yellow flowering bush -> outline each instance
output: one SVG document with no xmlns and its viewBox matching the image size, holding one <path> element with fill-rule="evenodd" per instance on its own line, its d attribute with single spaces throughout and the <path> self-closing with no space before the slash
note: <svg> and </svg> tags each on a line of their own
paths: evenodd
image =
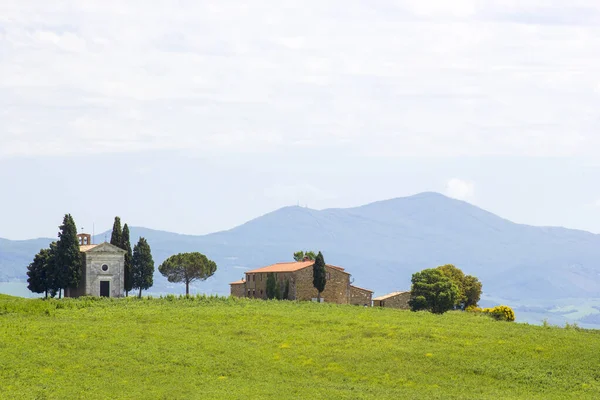
<svg viewBox="0 0 600 400">
<path fill-rule="evenodd" d="M 481 312 L 488 314 L 493 318 L 497 320 L 503 321 L 507 321 L 511 322 L 515 320 L 515 316 L 514 312 L 510 306 L 500 305 L 493 308 L 484 308 Z"/>
<path fill-rule="evenodd" d="M 482 311 L 482 309 L 476 306 L 472 305 L 465 308 L 465 311 L 475 313 L 481 313 Z"/>
</svg>

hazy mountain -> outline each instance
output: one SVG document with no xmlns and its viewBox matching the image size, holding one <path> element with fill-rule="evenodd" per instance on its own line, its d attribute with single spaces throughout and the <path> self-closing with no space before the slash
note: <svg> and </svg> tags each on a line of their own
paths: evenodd
<svg viewBox="0 0 600 400">
<path fill-rule="evenodd" d="M 5 282 L 9 281 L 26 279 L 26 268 L 28 264 L 32 262 L 35 254 L 41 249 L 47 247 L 52 239 L 38 239 L 13 241 L 0 238 L 0 282 Z"/>
<path fill-rule="evenodd" d="M 481 278 L 486 295 L 509 300 L 583 298 L 600 297 L 600 236 L 586 232 L 561 228 L 538 227 L 516 224 L 462 201 L 451 199 L 437 193 L 424 193 L 413 196 L 382 201 L 355 208 L 316 210 L 299 207 L 286 207 L 252 220 L 233 229 L 204 236 L 183 235 L 132 227 L 132 244 L 141 236 L 145 236 L 151 246 L 157 265 L 171 254 L 187 251 L 200 251 L 218 263 L 218 272 L 206 282 L 197 285 L 197 291 L 211 293 L 228 294 L 228 282 L 241 278 L 245 269 L 291 259 L 293 251 L 301 249 L 322 250 L 327 262 L 345 267 L 352 275 L 358 285 L 375 290 L 377 294 L 409 289 L 411 274 L 424 268 L 451 263 Z M 25 268 L 39 249 L 47 245 L 51 239 L 39 239 L 30 241 L 14 241 L 0 240 L 0 280 L 25 279 Z M 166 291 L 167 282 L 157 272 L 155 290 Z M 181 291 L 183 286 L 170 286 L 169 290 Z M 96 236 L 96 242 L 105 237 L 105 233 Z"/>
</svg>

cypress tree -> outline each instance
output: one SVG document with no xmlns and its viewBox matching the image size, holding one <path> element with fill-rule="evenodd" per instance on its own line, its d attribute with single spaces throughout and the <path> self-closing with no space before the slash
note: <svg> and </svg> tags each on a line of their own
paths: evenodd
<svg viewBox="0 0 600 400">
<path fill-rule="evenodd" d="M 286 279 L 283 294 L 282 299 L 287 300 L 289 299 L 289 292 L 290 286 L 289 281 L 290 280 Z"/>
<path fill-rule="evenodd" d="M 141 297 L 142 290 L 146 290 L 153 285 L 154 262 L 153 260 L 150 247 L 145 238 L 141 237 L 136 245 L 134 246 L 132 258 L 132 288 L 139 289 L 139 293 L 138 297 Z"/>
<path fill-rule="evenodd" d="M 313 265 L 313 286 L 317 289 L 318 293 L 317 299 L 320 303 L 321 293 L 325 289 L 326 281 L 326 273 L 324 257 L 320 251 L 316 257 L 315 262 Z"/>
<path fill-rule="evenodd" d="M 281 297 L 282 293 L 280 282 L 280 280 L 278 279 L 276 280 L 275 291 L 275 297 L 277 300 L 281 300 L 282 296 Z"/>
<path fill-rule="evenodd" d="M 53 278 L 52 274 L 54 262 L 54 254 L 56 243 L 54 241 L 49 249 L 41 249 L 39 253 L 34 257 L 34 261 L 27 266 L 28 286 L 27 286 L 29 290 L 35 293 L 44 293 L 46 298 L 48 297 L 48 293 L 52 288 L 53 284 L 52 279 Z"/>
<path fill-rule="evenodd" d="M 268 299 L 272 299 L 276 297 L 275 296 L 276 286 L 277 286 L 275 277 L 274 273 L 270 272 L 268 274 L 267 272 L 266 290 L 266 294 Z"/>
<path fill-rule="evenodd" d="M 78 286 L 81 276 L 82 261 L 80 252 L 76 226 L 71 214 L 66 214 L 60 227 L 59 236 L 56 247 L 55 261 L 53 271 L 55 281 L 53 286 L 59 292 L 59 298 L 61 298 L 61 289 Z"/>
<path fill-rule="evenodd" d="M 121 248 L 122 244 L 122 239 L 123 233 L 122 231 L 120 217 L 116 216 L 114 220 L 111 236 L 110 244 L 114 245 Z"/>
<path fill-rule="evenodd" d="M 132 263 L 132 250 L 130 240 L 130 234 L 129 229 L 127 223 L 123 226 L 122 237 L 122 241 L 119 247 L 126 251 L 124 258 L 124 285 L 126 296 L 128 296 L 128 292 L 133 289 L 132 284 L 132 271 L 131 267 Z"/>
</svg>

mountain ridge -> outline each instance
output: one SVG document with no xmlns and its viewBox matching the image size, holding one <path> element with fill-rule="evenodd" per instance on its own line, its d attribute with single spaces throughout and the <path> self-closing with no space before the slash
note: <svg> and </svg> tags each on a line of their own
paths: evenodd
<svg viewBox="0 0 600 400">
<path fill-rule="evenodd" d="M 483 281 L 484 295 L 518 301 L 528 299 L 585 298 L 600 297 L 600 235 L 581 230 L 548 226 L 539 227 L 516 223 L 464 201 L 450 198 L 436 192 L 425 192 L 411 196 L 388 199 L 348 208 L 328 208 L 320 210 L 297 206 L 286 206 L 257 217 L 233 228 L 204 235 L 183 234 L 141 227 L 130 227 L 132 244 L 142 235 L 150 242 L 157 267 L 166 257 L 179 252 L 200 251 L 218 263 L 217 273 L 208 280 L 197 285 L 195 290 L 217 294 L 229 294 L 228 283 L 242 277 L 245 270 L 291 259 L 293 251 L 314 249 L 323 251 L 327 261 L 342 266 L 353 275 L 356 284 L 373 290 L 378 294 L 409 289 L 411 274 L 419 270 L 449 263 L 455 264 L 466 273 L 478 276 Z M 0 240 L 0 280 L 24 280 L 27 266 L 40 248 L 47 246 L 52 239 L 37 239 L 29 241 Z M 180 285 L 170 284 L 156 271 L 155 290 L 164 292 L 181 290 Z M 94 236 L 96 242 L 109 235 L 109 231 Z"/>
</svg>

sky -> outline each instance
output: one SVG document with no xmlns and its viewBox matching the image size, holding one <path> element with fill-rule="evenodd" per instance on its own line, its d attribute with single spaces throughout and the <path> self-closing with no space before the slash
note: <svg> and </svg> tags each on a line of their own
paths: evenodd
<svg viewBox="0 0 600 400">
<path fill-rule="evenodd" d="M 100 232 L 110 228 L 115 214 L 131 225 L 189 234 L 202 234 L 230 228 L 283 206 L 299 205 L 317 209 L 356 206 L 378 200 L 434 191 L 464 200 L 519 223 L 563 226 L 600 233 L 600 3 L 596 0 L 446 0 L 214 1 L 71 1 L 3 0 L 0 4 L 0 238 L 54 237 L 65 213 L 71 213 L 81 230 Z"/>
</svg>

